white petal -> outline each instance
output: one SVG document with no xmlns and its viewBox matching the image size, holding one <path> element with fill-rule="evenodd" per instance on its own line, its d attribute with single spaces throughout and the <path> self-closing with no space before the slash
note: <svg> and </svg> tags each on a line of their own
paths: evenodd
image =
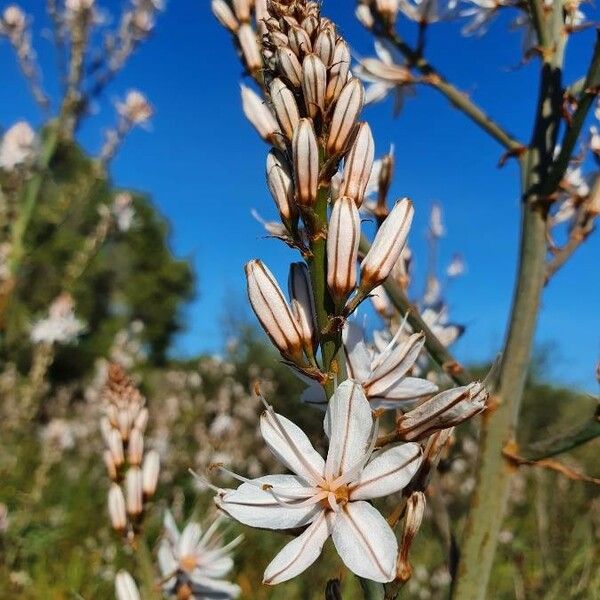
<svg viewBox="0 0 600 600">
<path fill-rule="evenodd" d="M 379 396 L 382 392 L 398 382 L 414 365 L 425 343 L 425 336 L 420 333 L 412 335 L 404 342 L 395 347 L 385 358 L 381 364 L 376 367 L 368 381 L 365 384 L 368 394 L 374 396 Z"/>
<path fill-rule="evenodd" d="M 298 575 L 312 565 L 321 554 L 323 546 L 329 535 L 329 529 L 325 511 L 322 510 L 320 515 L 313 522 L 302 534 L 290 542 L 278 553 L 265 570 L 263 583 L 274 585 L 288 580 Z"/>
<path fill-rule="evenodd" d="M 244 483 L 236 490 L 227 491 L 223 496 L 215 499 L 216 505 L 239 522 L 250 526 L 269 529 L 291 529 L 305 525 L 311 521 L 321 508 L 317 504 L 300 508 L 292 507 L 285 507 L 276 501 L 272 494 L 262 489 L 259 485 L 266 484 L 276 487 L 277 491 L 289 490 L 291 494 L 308 498 L 310 494 L 302 494 L 302 490 L 306 489 L 305 483 L 299 478 L 291 475 L 269 475 L 254 480 L 259 486 L 248 483 Z M 289 502 L 290 498 L 284 498 Z"/>
<path fill-rule="evenodd" d="M 394 493 L 404 488 L 416 473 L 422 461 L 422 450 L 418 443 L 407 443 L 388 448 L 375 454 L 363 470 L 358 481 L 352 485 L 350 492 L 352 500 L 363 500 L 381 497 Z"/>
<path fill-rule="evenodd" d="M 352 321 L 348 321 L 345 326 L 342 334 L 343 338 L 343 346 L 347 362 L 347 366 L 350 377 L 360 382 L 366 381 L 370 374 L 370 368 L 371 360 L 369 352 L 364 339 L 364 331 L 359 325 Z"/>
<path fill-rule="evenodd" d="M 384 100 L 387 95 L 394 87 L 395 85 L 384 82 L 378 82 L 370 84 L 366 87 L 365 92 L 365 104 L 373 104 Z"/>
<path fill-rule="evenodd" d="M 163 522 L 163 526 L 167 537 L 172 544 L 176 544 L 179 540 L 180 534 L 174 518 L 170 510 L 166 510 L 164 515 Z"/>
<path fill-rule="evenodd" d="M 240 595 L 241 590 L 238 586 L 227 581 L 202 576 L 198 573 L 194 573 L 191 579 L 194 585 L 194 597 L 210 600 L 215 599 L 235 598 Z"/>
<path fill-rule="evenodd" d="M 373 419 L 371 408 L 360 384 L 352 380 L 347 380 L 339 385 L 328 406 L 325 419 L 325 430 L 328 434 L 330 441 L 325 470 L 328 476 L 337 476 L 356 466 L 365 456 L 372 433 Z"/>
<path fill-rule="evenodd" d="M 336 548 L 342 560 L 349 569 L 358 576 L 379 582 L 388 582 L 394 579 L 398 549 L 397 540 L 391 528 L 381 514 L 371 505 L 365 501 L 347 503 L 344 508 L 337 513 L 333 521 L 332 536 Z"/>
<path fill-rule="evenodd" d="M 173 574 L 178 570 L 178 561 L 174 558 L 172 550 L 169 544 L 166 540 L 163 540 L 160 545 L 158 551 L 158 561 L 160 570 L 163 577 Z M 176 584 L 176 577 L 172 577 L 162 583 L 167 590 Z"/>
<path fill-rule="evenodd" d="M 201 529 L 198 523 L 188 523 L 185 527 L 182 533 L 177 546 L 177 554 L 179 557 L 188 556 L 194 554 L 198 546 L 201 536 Z"/>
<path fill-rule="evenodd" d="M 394 402 L 403 402 L 408 400 L 412 400 L 433 394 L 437 392 L 438 388 L 436 384 L 428 380 L 414 377 L 405 377 L 380 393 L 372 396 L 372 399 L 388 400 Z"/>
<path fill-rule="evenodd" d="M 260 425 L 261 433 L 266 444 L 279 461 L 295 473 L 307 481 L 315 484 L 324 471 L 325 461 L 313 447 L 309 439 L 301 429 L 288 419 L 280 415 L 266 412 L 261 416 Z"/>
<path fill-rule="evenodd" d="M 198 559 L 199 568 L 191 574 L 192 580 L 195 572 L 199 571 L 204 576 L 212 578 L 222 578 L 234 567 L 233 560 L 230 556 L 223 556 L 215 560 L 207 561 L 203 561 L 202 555 Z"/>
</svg>

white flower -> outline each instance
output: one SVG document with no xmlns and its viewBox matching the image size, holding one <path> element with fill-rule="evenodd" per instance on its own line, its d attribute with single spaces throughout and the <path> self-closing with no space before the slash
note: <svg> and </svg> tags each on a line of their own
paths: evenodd
<svg viewBox="0 0 600 600">
<path fill-rule="evenodd" d="M 355 70 L 356 75 L 362 80 L 368 84 L 365 90 L 365 104 L 371 104 L 384 100 L 389 93 L 393 92 L 395 97 L 394 106 L 394 115 L 399 114 L 407 95 L 411 95 L 415 92 L 410 84 L 413 79 L 409 69 L 404 65 L 391 45 L 383 41 L 377 40 L 374 46 L 378 58 L 369 58 L 361 59 Z"/>
<path fill-rule="evenodd" d="M 74 342 L 77 338 L 85 329 L 85 324 L 74 315 L 74 304 L 70 295 L 66 294 L 61 294 L 52 304 L 49 309 L 49 316 L 36 322 L 30 331 L 30 337 L 33 343 L 49 343 L 47 344 L 59 343 L 68 344 Z"/>
<path fill-rule="evenodd" d="M 144 95 L 140 92 L 136 90 L 130 90 L 126 95 L 124 102 L 117 103 L 117 110 L 119 114 L 133 124 L 138 125 L 145 123 L 150 120 L 154 112 L 152 107 Z"/>
<path fill-rule="evenodd" d="M 456 0 L 400 0 L 400 9 L 409 19 L 421 24 L 428 24 L 451 18 L 454 15 L 457 3 Z"/>
<path fill-rule="evenodd" d="M 122 192 L 117 194 L 114 199 L 112 207 L 112 212 L 118 229 L 122 232 L 127 232 L 131 227 L 135 215 L 135 211 L 133 207 L 133 198 L 131 194 L 126 192 Z"/>
<path fill-rule="evenodd" d="M 463 275 L 466 270 L 466 264 L 464 259 L 462 255 L 455 253 L 452 258 L 446 269 L 446 275 L 451 278 L 457 277 Z"/>
<path fill-rule="evenodd" d="M 394 533 L 384 518 L 368 501 L 397 492 L 408 484 L 422 463 L 422 452 L 419 445 L 412 443 L 395 445 L 374 453 L 377 428 L 370 405 L 358 383 L 349 379 L 339 386 L 329 403 L 324 423 L 325 431 L 330 441 L 326 461 L 316 451 L 302 430 L 268 406 L 261 419 L 261 433 L 270 450 L 294 475 L 271 475 L 245 481 L 237 490 L 222 490 L 216 500 L 217 505 L 235 519 L 250 526 L 271 529 L 291 529 L 308 526 L 303 533 L 284 546 L 265 570 L 264 582 L 268 584 L 280 583 L 297 576 L 317 560 L 330 534 L 343 563 L 356 575 L 378 582 L 392 581 L 395 577 L 398 546 Z"/>
<path fill-rule="evenodd" d="M 487 32 L 490 25 L 497 15 L 500 7 L 509 5 L 501 0 L 463 0 L 469 7 L 460 11 L 459 16 L 470 20 L 461 28 L 461 33 L 466 36 L 475 35 L 481 36 Z"/>
<path fill-rule="evenodd" d="M 28 123 L 21 121 L 16 123 L 6 131 L 0 143 L 0 168 L 8 171 L 13 170 L 16 166 L 31 162 L 36 156 L 38 149 L 38 141 L 35 133 Z"/>
<path fill-rule="evenodd" d="M 424 346 L 425 340 L 423 333 L 409 335 L 399 342 L 404 332 L 402 327 L 393 338 L 379 348 L 369 348 L 364 338 L 364 330 L 353 321 L 348 321 L 343 332 L 343 347 L 346 358 L 348 374 L 356 383 L 360 383 L 372 408 L 393 409 L 412 406 L 415 401 L 436 393 L 438 389 L 435 384 L 427 380 L 409 376 Z M 305 379 L 309 386 L 302 394 L 301 400 L 311 404 L 324 405 L 327 400 L 322 387 L 311 380 Z"/>
<path fill-rule="evenodd" d="M 168 593 L 176 593 L 180 585 L 190 587 L 194 598 L 223 599 L 236 598 L 240 592 L 239 587 L 223 579 L 233 566 L 233 561 L 230 555 L 232 549 L 240 543 L 243 536 L 239 536 L 224 546 L 222 535 L 218 530 L 224 519 L 217 519 L 203 534 L 199 524 L 192 522 L 188 523 L 180 534 L 171 512 L 167 510 L 164 516 L 164 525 L 165 535 L 160 544 L 158 552 L 159 566 L 164 579 L 163 589 Z"/>
<path fill-rule="evenodd" d="M 135 582 L 132 577 L 127 571 L 122 570 L 117 573 L 115 580 L 115 591 L 117 600 L 140 600 L 141 598 L 140 594 Z"/>
<path fill-rule="evenodd" d="M 428 326 L 432 332 L 445 347 L 449 347 L 461 336 L 464 331 L 464 327 L 450 322 L 448 316 L 448 306 L 440 301 L 436 306 L 426 308 L 421 314 L 422 319 Z"/>
</svg>

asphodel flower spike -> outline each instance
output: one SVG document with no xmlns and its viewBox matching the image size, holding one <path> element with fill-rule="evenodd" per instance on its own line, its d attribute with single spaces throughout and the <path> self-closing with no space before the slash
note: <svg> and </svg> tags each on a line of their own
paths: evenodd
<svg viewBox="0 0 600 600">
<path fill-rule="evenodd" d="M 393 494 L 405 487 L 417 471 L 422 461 L 422 447 L 413 443 L 391 446 L 374 453 L 377 425 L 361 386 L 348 379 L 339 386 L 328 404 L 324 425 L 329 441 L 327 458 L 323 459 L 300 428 L 268 406 L 261 419 L 261 433 L 268 448 L 294 475 L 270 475 L 251 480 L 240 478 L 244 483 L 236 490 L 222 490 L 214 500 L 221 509 L 242 523 L 255 527 L 284 530 L 306 527 L 303 533 L 287 544 L 266 568 L 263 581 L 271 585 L 286 581 L 301 573 L 317 560 L 327 539 L 331 535 L 340 557 L 349 569 L 357 575 L 378 582 L 388 582 L 395 578 L 398 546 L 394 533 L 384 518 L 368 500 Z"/>
<path fill-rule="evenodd" d="M 342 181 L 339 192 L 340 196 L 347 196 L 353 199 L 359 208 L 362 204 L 365 193 L 371 174 L 374 158 L 374 142 L 370 127 L 366 122 L 358 124 L 357 132 L 351 148 L 345 160 Z"/>
<path fill-rule="evenodd" d="M 308 356 L 312 356 L 317 342 L 315 319 L 315 314 L 314 299 L 311 287 L 310 276 L 306 264 L 302 262 L 291 263 L 288 283 L 289 293 L 291 301 L 292 312 L 298 324 L 305 350 Z"/>
<path fill-rule="evenodd" d="M 366 294 L 385 281 L 399 258 L 405 245 L 412 221 L 414 210 L 412 203 L 407 197 L 398 201 L 379 229 L 371 247 L 361 264 L 361 274 L 360 289 Z"/>
<path fill-rule="evenodd" d="M 330 154 L 337 154 L 344 151 L 354 129 L 355 123 L 363 107 L 364 101 L 364 89 L 362 84 L 357 78 L 352 78 L 344 87 L 336 104 L 332 118 L 327 143 L 327 152 Z"/>
<path fill-rule="evenodd" d="M 292 147 L 294 167 L 294 176 L 296 191 L 296 200 L 299 205 L 306 206 L 313 206 L 316 200 L 318 186 L 319 170 L 319 149 L 312 121 L 311 119 L 303 118 L 299 122 L 294 134 L 292 142 Z"/>
<path fill-rule="evenodd" d="M 293 315 L 290 307 L 280 287 L 269 269 L 259 260 L 254 259 L 246 264 L 245 269 L 247 280 L 247 292 L 252 307 L 263 329 L 282 355 L 296 362 L 301 361 L 303 348 L 303 342 L 299 327 Z"/>
<path fill-rule="evenodd" d="M 344 302 L 356 287 L 358 249 L 360 238 L 360 218 L 358 209 L 353 199 L 348 197 L 342 196 L 335 201 L 330 218 L 327 239 L 327 281 L 329 289 L 336 303 Z"/>
</svg>

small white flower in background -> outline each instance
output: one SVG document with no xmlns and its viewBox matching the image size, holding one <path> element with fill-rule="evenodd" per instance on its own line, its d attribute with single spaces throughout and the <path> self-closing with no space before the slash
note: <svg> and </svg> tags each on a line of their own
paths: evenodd
<svg viewBox="0 0 600 600">
<path fill-rule="evenodd" d="M 500 8 L 504 6 L 510 6 L 510 4 L 501 0 L 462 0 L 469 7 L 460 11 L 459 16 L 470 20 L 461 28 L 461 33 L 466 36 L 475 35 L 482 36 L 488 31 L 489 27 L 498 14 Z"/>
<path fill-rule="evenodd" d="M 184 589 L 192 594 L 186 597 L 201 598 L 219 598 L 223 599 L 236 598 L 240 593 L 240 587 L 223 579 L 233 568 L 231 552 L 242 540 L 244 536 L 239 536 L 227 544 L 224 544 L 223 536 L 219 529 L 223 522 L 223 518 L 218 518 L 203 534 L 199 524 L 190 521 L 180 533 L 171 512 L 166 510 L 164 518 L 164 536 L 159 546 L 158 555 L 159 564 L 164 581 L 163 590 L 168 593 L 175 594 Z"/>
<path fill-rule="evenodd" d="M 370 405 L 359 384 L 349 379 L 340 385 L 329 402 L 324 422 L 325 432 L 329 439 L 329 448 L 326 461 L 317 453 L 302 430 L 268 406 L 261 418 L 261 433 L 268 448 L 294 475 L 270 475 L 246 481 L 236 490 L 221 490 L 215 501 L 219 507 L 241 523 L 265 529 L 293 529 L 309 525 L 303 533 L 284 546 L 265 570 L 264 583 L 275 584 L 289 580 L 306 570 L 320 555 L 324 544 L 330 535 L 343 562 L 355 574 L 374 581 L 387 582 L 395 578 L 398 546 L 394 533 L 383 516 L 367 501 L 395 493 L 407 485 L 421 465 L 422 451 L 418 444 L 411 443 L 392 446 L 373 453 L 378 430 Z"/>
<path fill-rule="evenodd" d="M 423 320 L 438 339 L 445 347 L 449 347 L 461 336 L 464 331 L 464 327 L 453 323 L 449 322 L 448 311 L 448 307 L 441 301 L 436 307 L 426 307 L 421 314 Z"/>
<path fill-rule="evenodd" d="M 79 14 L 84 12 L 89 11 L 94 7 L 95 0 L 65 0 L 65 7 L 68 13 Z"/>
<path fill-rule="evenodd" d="M 438 203 L 434 203 L 431 208 L 430 214 L 429 227 L 429 234 L 432 238 L 439 239 L 445 235 L 445 230 L 443 222 L 441 205 Z"/>
<path fill-rule="evenodd" d="M 85 330 L 85 326 L 84 322 L 77 318 L 74 313 L 74 302 L 71 296 L 65 293 L 57 297 L 50 306 L 47 317 L 38 321 L 32 328 L 30 333 L 30 337 L 33 343 L 49 343 L 47 344 L 60 343 L 66 344 L 73 343 Z"/>
<path fill-rule="evenodd" d="M 399 114 L 407 95 L 412 95 L 415 91 L 410 84 L 413 79 L 409 69 L 405 66 L 393 47 L 383 41 L 377 40 L 374 46 L 378 58 L 370 58 L 360 59 L 355 71 L 356 75 L 362 80 L 368 84 L 365 91 L 365 103 L 370 104 L 384 100 L 390 92 L 394 92 L 394 115 Z"/>
<path fill-rule="evenodd" d="M 589 132 L 589 140 L 588 144 L 591 151 L 597 159 L 600 157 L 600 132 L 597 126 L 591 126 Z"/>
<path fill-rule="evenodd" d="M 457 277 L 463 275 L 466 270 L 466 264 L 462 255 L 457 253 L 453 255 L 451 262 L 448 265 L 446 269 L 446 275 L 451 278 Z"/>
<path fill-rule="evenodd" d="M 38 140 L 35 133 L 28 123 L 24 121 L 21 121 L 16 123 L 5 132 L 0 143 L 0 168 L 9 171 L 20 165 L 31 163 L 37 154 L 39 146 Z"/>
<path fill-rule="evenodd" d="M 27 19 L 25 14 L 19 6 L 15 5 L 10 5 L 4 9 L 0 21 L 0 33 L 12 38 L 16 38 L 24 33 L 27 23 Z"/>
<path fill-rule="evenodd" d="M 452 18 L 456 12 L 457 0 L 400 0 L 400 9 L 406 17 L 420 24 L 429 24 Z"/>
<path fill-rule="evenodd" d="M 153 108 L 144 95 L 140 92 L 136 90 L 130 90 L 126 95 L 124 102 L 117 102 L 117 111 L 122 117 L 133 124 L 138 125 L 148 122 L 154 113 Z"/>
<path fill-rule="evenodd" d="M 116 195 L 113 201 L 112 212 L 118 229 L 122 232 L 127 232 L 131 227 L 135 215 L 135 211 L 133 207 L 133 198 L 131 194 L 126 192 L 121 192 Z"/>
<path fill-rule="evenodd" d="M 122 570 L 117 573 L 115 580 L 115 591 L 117 600 L 142 600 L 136 584 L 131 575 L 126 571 Z"/>
<path fill-rule="evenodd" d="M 41 429 L 40 436 L 42 440 L 48 444 L 56 447 L 61 450 L 69 450 L 75 447 L 75 429 L 71 423 L 61 418 L 53 418 Z"/>
<path fill-rule="evenodd" d="M 427 277 L 425 292 L 423 298 L 423 303 L 425 306 L 429 306 L 436 305 L 440 301 L 441 293 L 441 284 L 438 278 L 432 274 Z"/>
<path fill-rule="evenodd" d="M 286 227 L 282 223 L 278 221 L 268 221 L 261 216 L 255 209 L 251 209 L 251 214 L 256 221 L 262 225 L 267 233 L 272 236 L 281 237 L 286 237 L 288 234 Z"/>
</svg>

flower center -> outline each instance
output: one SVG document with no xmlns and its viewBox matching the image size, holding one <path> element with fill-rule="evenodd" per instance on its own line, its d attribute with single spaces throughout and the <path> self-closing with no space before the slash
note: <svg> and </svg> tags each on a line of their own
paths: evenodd
<svg viewBox="0 0 600 600">
<path fill-rule="evenodd" d="M 333 510 L 332 501 L 333 499 L 337 505 L 343 506 L 349 502 L 349 491 L 348 486 L 344 484 L 333 489 L 328 481 L 319 486 L 323 491 L 328 493 L 328 496 L 320 501 L 321 506 L 328 510 Z"/>
<path fill-rule="evenodd" d="M 187 572 L 193 571 L 197 565 L 197 557 L 193 555 L 186 555 L 181 557 L 179 562 L 181 569 Z"/>
</svg>

